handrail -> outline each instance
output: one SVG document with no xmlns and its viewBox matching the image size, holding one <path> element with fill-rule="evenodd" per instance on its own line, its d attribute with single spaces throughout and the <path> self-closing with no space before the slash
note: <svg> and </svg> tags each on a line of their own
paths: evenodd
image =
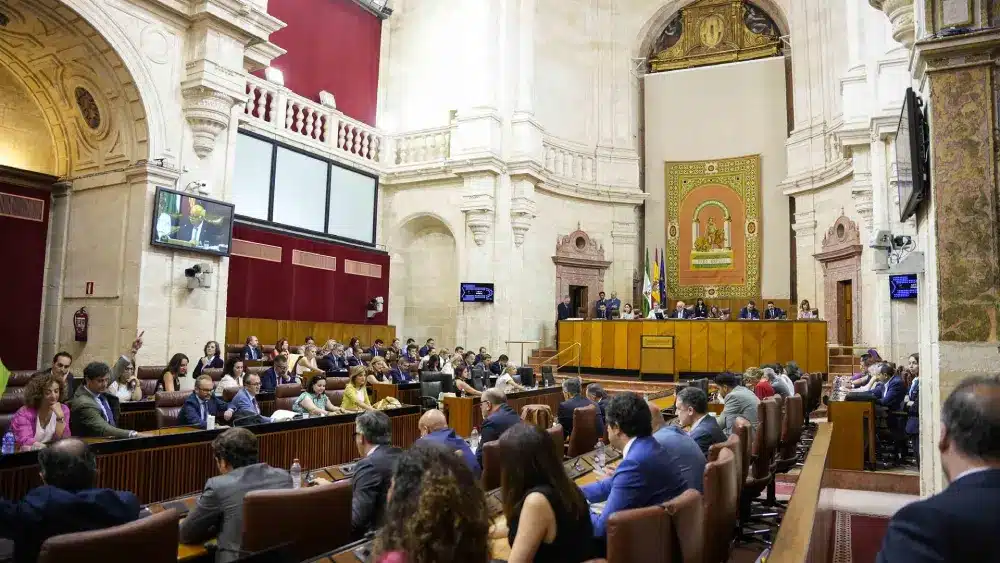
<svg viewBox="0 0 1000 563">
<path fill-rule="evenodd" d="M 807 560 L 814 528 L 822 483 L 831 442 L 831 436 L 833 427 L 831 422 L 822 422 L 819 426 L 790 500 L 773 546 L 767 558 L 767 563 L 800 563 Z"/>
<path fill-rule="evenodd" d="M 538 365 L 540 367 L 546 365 L 546 363 L 557 358 L 565 352 L 574 348 L 578 348 L 577 353 L 570 360 L 563 364 L 556 362 L 555 371 L 557 371 L 563 367 L 570 364 L 572 361 L 577 360 L 577 372 L 579 376 L 581 371 L 579 362 L 582 352 L 582 344 L 579 342 L 573 342 L 571 345 L 559 351 L 554 355 L 548 358 L 543 359 Z"/>
</svg>

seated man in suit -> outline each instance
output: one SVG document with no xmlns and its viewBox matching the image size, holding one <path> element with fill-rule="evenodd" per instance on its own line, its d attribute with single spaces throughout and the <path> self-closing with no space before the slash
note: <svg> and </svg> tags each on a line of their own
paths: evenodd
<svg viewBox="0 0 1000 563">
<path fill-rule="evenodd" d="M 64 351 L 60 351 L 53 357 L 51 366 L 42 372 L 45 373 L 53 373 L 62 379 L 64 384 L 63 389 L 63 395 L 59 401 L 68 401 L 74 396 L 76 387 L 76 381 L 70 370 L 73 359 L 72 355 Z"/>
<path fill-rule="evenodd" d="M 385 352 L 384 341 L 381 339 L 375 339 L 373 346 L 369 349 L 369 353 L 374 357 L 384 356 Z"/>
<path fill-rule="evenodd" d="M 652 420 L 653 438 L 666 450 L 672 459 L 673 464 L 679 469 L 688 488 L 703 492 L 703 480 L 704 468 L 707 462 L 705 453 L 701 451 L 700 447 L 681 427 L 665 424 L 660 408 L 651 402 L 648 402 Z"/>
<path fill-rule="evenodd" d="M 507 403 L 506 395 L 500 390 L 493 388 L 485 391 L 482 396 L 480 406 L 483 419 L 481 426 L 481 438 L 480 445 L 476 452 L 476 460 L 479 466 L 482 467 L 482 446 L 499 439 L 503 432 L 521 421 L 519 416 Z"/>
<path fill-rule="evenodd" d="M 416 443 L 431 442 L 443 444 L 462 458 L 478 480 L 481 473 L 481 468 L 474 454 L 466 441 L 456 435 L 455 431 L 447 426 L 447 420 L 442 410 L 432 409 L 425 412 L 419 420 L 418 426 L 421 436 Z"/>
<path fill-rule="evenodd" d="M 256 400 L 256 395 L 260 392 L 261 386 L 260 375 L 251 373 L 244 377 L 244 386 L 238 391 L 229 404 L 228 411 L 233 411 L 230 419 L 234 425 L 241 421 L 248 421 L 252 419 L 258 422 L 266 423 L 271 421 L 270 417 L 262 416 L 259 405 Z"/>
<path fill-rule="evenodd" d="M 504 373 L 508 363 L 509 363 L 509 359 L 507 355 L 501 354 L 498 358 L 496 362 L 489 364 L 489 371 L 494 375 L 499 376 Z"/>
<path fill-rule="evenodd" d="M 739 375 L 727 372 L 716 377 L 715 382 L 719 389 L 719 394 L 724 400 L 724 409 L 718 420 L 719 425 L 725 430 L 726 435 L 731 434 L 733 425 L 737 417 L 746 418 L 755 429 L 758 423 L 757 416 L 757 409 L 760 399 L 749 389 L 741 385 L 742 379 Z"/>
<path fill-rule="evenodd" d="M 934 496 L 903 506 L 891 519 L 879 554 L 876 559 L 877 563 L 908 563 L 1000 561 L 1000 543 L 995 539 L 1000 526 L 1000 512 L 990 508 L 1000 503 L 1000 421 L 1000 379 L 996 376 L 976 377 L 964 379 L 944 401 L 941 419 L 942 433 L 938 446 L 941 456 L 941 464 L 950 483 L 945 490 Z"/>
<path fill-rule="evenodd" d="M 207 428 L 207 421 L 209 417 L 220 417 L 224 420 L 228 420 L 232 417 L 233 413 L 222 399 L 213 394 L 214 384 L 210 375 L 200 375 L 195 382 L 195 388 L 185 401 L 178 416 L 178 423 L 183 426 L 196 426 L 202 429 Z"/>
<path fill-rule="evenodd" d="M 428 355 L 431 349 L 435 348 L 435 340 L 432 338 L 428 338 L 424 346 L 419 349 L 419 357 L 422 358 Z"/>
<path fill-rule="evenodd" d="M 270 368 L 261 375 L 261 392 L 271 392 L 275 391 L 278 385 L 291 382 L 288 372 L 288 357 L 279 355 L 274 358 L 272 367 Z"/>
<path fill-rule="evenodd" d="M 191 209 L 188 215 L 181 220 L 181 224 L 178 232 L 175 236 L 176 240 L 189 241 L 194 247 L 207 247 L 219 244 L 219 239 L 216 227 L 206 221 L 206 212 L 203 206 L 196 204 Z"/>
<path fill-rule="evenodd" d="M 779 308 L 775 307 L 773 301 L 768 301 L 766 307 L 764 315 L 764 320 L 775 320 L 784 318 L 785 312 Z"/>
<path fill-rule="evenodd" d="M 600 514 L 591 514 L 595 537 L 605 538 L 608 518 L 617 511 L 650 506 L 668 501 L 679 495 L 687 489 L 687 484 L 671 456 L 652 436 L 651 414 L 646 402 L 637 393 L 623 392 L 612 397 L 607 410 L 609 438 L 612 446 L 623 452 L 622 459 L 609 477 L 583 487 L 582 491 L 588 502 L 607 502 Z"/>
<path fill-rule="evenodd" d="M 21 501 L 16 502 L 0 499 L 0 538 L 14 540 L 14 562 L 19 563 L 35 563 L 41 546 L 49 537 L 71 533 L 103 529 L 131 522 L 139 517 L 140 504 L 134 493 L 95 488 L 97 469 L 95 456 L 84 442 L 76 438 L 65 438 L 38 452 L 42 485 L 29 491 Z"/>
<path fill-rule="evenodd" d="M 78 387 L 69 403 L 71 411 L 70 423 L 72 435 L 80 437 L 97 437 L 128 438 L 137 436 L 136 431 L 117 428 L 117 422 L 120 415 L 119 399 L 113 394 L 105 393 L 110 382 L 111 369 L 108 365 L 100 362 L 91 362 L 84 370 L 84 384 Z"/>
<path fill-rule="evenodd" d="M 606 420 L 606 410 L 610 397 L 600 384 L 592 383 L 587 386 L 585 393 L 587 398 L 597 404 L 600 410 L 600 415 L 602 420 Z"/>
<path fill-rule="evenodd" d="M 355 442 L 362 459 L 356 464 L 352 480 L 352 509 L 351 524 L 354 535 L 360 537 L 370 531 L 378 528 L 381 524 L 395 462 L 402 450 L 391 445 L 391 425 L 389 417 L 383 411 L 372 410 L 361 413 L 356 419 Z"/>
<path fill-rule="evenodd" d="M 907 392 L 906 386 L 900 373 L 894 373 L 892 365 L 888 363 L 881 363 L 878 368 L 878 376 L 879 380 L 872 392 L 877 404 L 886 408 L 890 411 L 900 411 Z"/>
<path fill-rule="evenodd" d="M 251 335 L 247 339 L 241 355 L 243 360 L 263 360 L 263 355 L 259 345 L 259 339 L 255 336 Z"/>
<path fill-rule="evenodd" d="M 180 542 L 190 544 L 205 542 L 217 533 L 218 549 L 215 563 L 226 563 L 237 560 L 244 555 L 241 550 L 243 530 L 243 499 L 247 493 L 256 490 L 289 489 L 293 486 L 292 478 L 287 471 L 259 462 L 258 438 L 245 428 L 231 428 L 218 435 L 211 444 L 216 465 L 220 475 L 207 480 L 195 507 L 180 524 Z"/>
<path fill-rule="evenodd" d="M 760 311 L 756 309 L 755 302 L 751 300 L 745 307 L 741 309 L 739 315 L 739 319 L 744 320 L 761 320 Z"/>
<path fill-rule="evenodd" d="M 692 317 L 692 314 L 687 311 L 685 301 L 677 301 L 675 309 L 670 315 L 670 319 L 687 319 Z"/>
<path fill-rule="evenodd" d="M 689 428 L 688 434 L 700 448 L 704 456 L 708 455 L 709 448 L 714 444 L 726 441 L 726 437 L 715 418 L 708 414 L 708 396 L 702 389 L 695 387 L 684 387 L 677 394 L 675 401 L 675 409 L 681 426 Z"/>
<path fill-rule="evenodd" d="M 669 317 L 661 308 L 658 302 L 654 301 L 652 304 L 652 308 L 647 316 L 647 320 L 663 320 Z"/>
<path fill-rule="evenodd" d="M 557 417 L 559 422 L 562 426 L 565 439 L 569 439 L 573 428 L 573 416 L 575 408 L 584 408 L 592 405 L 597 406 L 595 403 L 581 395 L 582 389 L 582 384 L 579 378 L 570 378 L 562 382 L 562 387 L 563 395 L 565 400 L 559 404 Z M 604 435 L 604 418 L 599 407 L 597 408 L 597 436 L 600 437 Z"/>
</svg>

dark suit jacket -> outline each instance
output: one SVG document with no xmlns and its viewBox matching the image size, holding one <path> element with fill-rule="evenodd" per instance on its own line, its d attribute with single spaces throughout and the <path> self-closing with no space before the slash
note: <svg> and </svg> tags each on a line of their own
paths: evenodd
<svg viewBox="0 0 1000 563">
<path fill-rule="evenodd" d="M 919 384 L 915 385 L 912 385 L 908 395 L 912 403 L 907 409 L 908 415 L 905 425 L 905 431 L 907 434 L 914 435 L 919 433 Z"/>
<path fill-rule="evenodd" d="M 285 377 L 278 376 L 274 368 L 273 367 L 260 374 L 261 382 L 261 392 L 272 392 L 276 390 L 277 385 L 288 382 Z"/>
<path fill-rule="evenodd" d="M 708 414 L 695 427 L 690 430 L 689 435 L 700 447 L 703 454 L 707 457 L 710 446 L 717 443 L 726 442 L 726 437 L 723 431 L 714 417 Z"/>
<path fill-rule="evenodd" d="M 761 320 L 760 310 L 755 308 L 752 311 L 745 307 L 740 310 L 739 317 L 741 319 Z"/>
<path fill-rule="evenodd" d="M 476 459 L 475 455 L 466 441 L 456 435 L 455 431 L 450 428 L 446 428 L 428 434 L 417 440 L 417 443 L 426 442 L 432 442 L 442 444 L 454 451 L 460 451 L 463 459 L 476 477 L 478 479 L 481 473 L 481 468 Z"/>
<path fill-rule="evenodd" d="M 669 318 L 676 319 L 688 319 L 693 318 L 694 315 L 686 309 L 679 312 L 675 309 L 670 312 Z"/>
<path fill-rule="evenodd" d="M 565 320 L 573 317 L 572 310 L 572 306 L 564 303 L 559 303 L 557 309 L 558 320 Z"/>
<path fill-rule="evenodd" d="M 212 225 L 206 221 L 203 220 L 198 246 L 213 246 L 219 244 L 218 230 Z M 177 240 L 190 241 L 192 233 L 193 226 L 186 216 L 182 221 L 178 232 L 174 236 Z"/>
<path fill-rule="evenodd" d="M 385 508 L 387 493 L 396 461 L 402 450 L 393 446 L 383 445 L 355 464 L 355 472 L 352 478 L 352 512 L 351 523 L 353 533 L 358 537 L 380 526 Z"/>
<path fill-rule="evenodd" d="M 479 466 L 482 467 L 482 446 L 488 443 L 496 440 L 509 428 L 519 423 L 521 420 L 518 414 L 508 405 L 504 404 L 494 413 L 483 420 L 480 433 L 481 436 L 480 445 L 476 452 L 476 460 Z"/>
<path fill-rule="evenodd" d="M 873 393 L 876 399 L 876 403 L 887 408 L 891 411 L 897 411 L 901 410 L 903 401 L 907 392 L 904 381 L 900 376 L 894 375 L 883 385 L 875 389 Z"/>
<path fill-rule="evenodd" d="M 131 431 L 115 427 L 120 417 L 120 408 L 119 399 L 114 395 L 107 393 L 102 394 L 110 407 L 112 419 L 110 422 L 105 420 L 98 402 L 84 385 L 79 385 L 76 390 L 69 404 L 71 411 L 70 425 L 72 435 L 76 437 L 103 437 L 126 438 L 131 435 Z"/>
<path fill-rule="evenodd" d="M 877 563 L 954 563 L 1000 561 L 1000 543 L 997 539 L 997 532 L 1000 528 L 1000 511 L 993 509 L 1000 501 L 1000 470 L 993 469 L 964 476 L 953 482 L 941 493 L 903 507 L 892 517 L 882 544 L 882 548 L 876 559 Z"/>
<path fill-rule="evenodd" d="M 709 308 L 705 305 L 695 305 L 693 309 L 693 318 L 707 318 L 709 313 Z"/>
<path fill-rule="evenodd" d="M 141 507 L 135 494 L 107 489 L 90 489 L 74 492 L 47 485 L 43 485 L 28 492 L 19 503 L 0 499 L 0 536 L 14 541 L 14 560 L 18 563 L 33 563 L 37 560 L 39 549 L 46 539 L 53 536 L 70 533 L 102 529 L 127 523 L 137 519 Z"/>
<path fill-rule="evenodd" d="M 187 398 L 180 411 L 178 418 L 178 424 L 186 426 L 196 426 L 204 429 L 205 425 L 201 420 L 201 413 L 200 400 L 194 390 Z M 221 398 L 217 397 L 213 394 L 207 401 L 206 406 L 207 416 L 217 416 L 223 413 L 227 409 L 227 405 Z"/>
<path fill-rule="evenodd" d="M 215 563 L 224 563 L 237 560 L 241 555 L 243 523 L 243 499 L 247 493 L 254 490 L 287 489 L 292 487 L 292 479 L 288 472 L 282 469 L 274 468 L 265 463 L 259 463 L 235 469 L 227 474 L 208 479 L 195 507 L 181 523 L 180 530 L 180 541 L 184 543 L 199 543 L 211 538 L 214 530 L 218 530 L 218 552 Z"/>
<path fill-rule="evenodd" d="M 262 360 L 262 353 L 260 348 L 253 348 L 247 344 L 243 349 L 241 357 L 245 360 Z"/>
<path fill-rule="evenodd" d="M 573 413 L 576 408 L 581 408 L 596 404 L 585 397 L 577 395 L 559 404 L 557 417 L 559 422 L 563 428 L 564 436 L 567 440 L 572 433 L 573 425 Z M 597 431 L 598 437 L 603 436 L 604 430 L 604 419 L 602 411 L 598 405 L 597 422 Z"/>
<path fill-rule="evenodd" d="M 763 318 L 766 320 L 780 319 L 786 314 L 780 309 L 776 307 L 773 310 L 765 309 Z"/>
<path fill-rule="evenodd" d="M 224 363 L 223 359 L 219 356 L 215 356 L 209 365 L 203 364 L 204 358 L 199 358 L 198 362 L 194 370 L 193 375 L 195 379 L 201 375 L 203 370 L 211 368 L 224 368 Z"/>
<path fill-rule="evenodd" d="M 494 361 L 496 362 L 491 363 L 488 368 L 491 373 L 498 376 L 502 374 L 504 368 L 500 365 L 499 361 Z"/>
</svg>

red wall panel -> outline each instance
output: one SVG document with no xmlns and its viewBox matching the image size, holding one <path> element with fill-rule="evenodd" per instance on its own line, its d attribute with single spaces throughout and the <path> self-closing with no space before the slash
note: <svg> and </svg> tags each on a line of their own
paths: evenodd
<svg viewBox="0 0 1000 563">
<path fill-rule="evenodd" d="M 287 50 L 286 54 L 274 60 L 271 65 L 283 72 L 286 87 L 300 95 L 317 101 L 320 90 L 330 91 L 335 97 L 338 109 L 347 115 L 373 126 L 376 112 L 381 32 L 381 20 L 363 9 L 352 0 L 278 0 L 269 3 L 268 12 L 286 23 L 287 27 L 273 34 L 270 41 Z"/>
<path fill-rule="evenodd" d="M 237 223 L 234 227 L 233 238 L 281 247 L 281 263 L 232 255 L 229 264 L 229 278 L 227 300 L 227 316 L 302 321 L 386 325 L 389 294 L 389 256 L 383 252 L 300 237 Z M 317 269 L 292 264 L 293 249 L 336 257 L 336 271 Z M 381 279 L 345 273 L 344 267 L 345 259 L 381 265 Z M 379 296 L 385 298 L 383 312 L 369 320 L 366 313 L 368 300 Z"/>
<path fill-rule="evenodd" d="M 8 297 L 4 302 L 3 320 L 0 324 L 0 358 L 8 369 L 37 369 L 38 340 L 43 293 L 43 284 L 50 201 L 50 194 L 46 191 L 0 183 L 0 192 L 44 200 L 44 221 L 40 222 L 0 215 L 0 261 L 7 265 L 5 274 L 0 277 L 0 294 Z"/>
</svg>

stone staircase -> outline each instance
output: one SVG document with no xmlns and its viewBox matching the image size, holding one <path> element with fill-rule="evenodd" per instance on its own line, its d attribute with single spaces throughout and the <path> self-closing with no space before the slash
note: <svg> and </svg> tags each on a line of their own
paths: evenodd
<svg viewBox="0 0 1000 563">
<path fill-rule="evenodd" d="M 829 360 L 829 371 L 827 379 L 823 386 L 823 395 L 829 395 L 832 391 L 832 382 L 834 377 L 841 376 L 850 376 L 856 373 L 860 370 L 860 357 L 854 354 L 852 347 L 846 346 L 832 346 L 828 348 Z M 827 409 L 826 406 L 821 404 L 812 414 L 811 418 L 825 418 Z"/>
<path fill-rule="evenodd" d="M 540 373 L 540 367 L 543 361 L 550 358 L 555 355 L 558 351 L 555 347 L 544 347 L 543 348 L 533 349 L 531 352 L 526 365 L 533 368 L 535 373 Z"/>
</svg>

